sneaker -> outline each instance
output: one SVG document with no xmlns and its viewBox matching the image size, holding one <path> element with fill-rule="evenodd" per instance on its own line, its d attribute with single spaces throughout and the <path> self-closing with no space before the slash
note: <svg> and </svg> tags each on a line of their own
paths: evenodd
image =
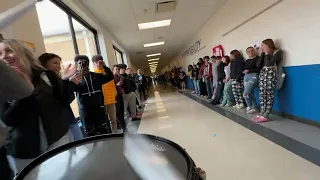
<svg viewBox="0 0 320 180">
<path fill-rule="evenodd" d="M 252 108 L 251 107 L 247 107 L 246 110 L 246 111 L 250 111 Z"/>
<path fill-rule="evenodd" d="M 238 108 L 240 106 L 237 104 L 232 107 L 234 108 Z"/>
<path fill-rule="evenodd" d="M 223 103 L 219 105 L 221 106 L 219 107 L 224 107 L 228 104 L 225 103 Z"/>
<path fill-rule="evenodd" d="M 234 106 L 232 104 L 228 104 L 228 102 L 225 106 L 225 107 L 229 107 Z"/>
<path fill-rule="evenodd" d="M 240 106 L 239 104 L 237 108 L 240 109 L 245 108 L 244 104 L 240 104 Z"/>
<path fill-rule="evenodd" d="M 253 108 L 251 109 L 248 111 L 247 110 L 247 114 L 253 114 L 257 112 L 257 110 Z"/>
<path fill-rule="evenodd" d="M 195 91 L 192 91 L 191 94 L 195 94 Z"/>
<path fill-rule="evenodd" d="M 261 117 L 262 116 L 258 115 L 253 118 L 252 117 L 252 121 L 257 122 Z"/>
<path fill-rule="evenodd" d="M 207 99 L 212 99 L 212 98 L 208 96 Z"/>
<path fill-rule="evenodd" d="M 212 96 L 212 99 L 216 98 L 214 97 L 216 96 Z"/>
</svg>

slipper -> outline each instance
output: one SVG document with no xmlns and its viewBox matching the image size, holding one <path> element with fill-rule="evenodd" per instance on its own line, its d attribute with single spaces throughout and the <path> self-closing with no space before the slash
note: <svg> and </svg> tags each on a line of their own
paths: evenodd
<svg viewBox="0 0 320 180">
<path fill-rule="evenodd" d="M 255 121 L 259 121 L 257 120 L 261 118 L 261 116 L 259 115 L 255 116 L 257 117 L 252 118 L 252 121 L 257 122 Z"/>
<path fill-rule="evenodd" d="M 269 121 L 270 120 L 262 116 L 259 116 L 261 117 L 254 122 L 259 123 L 264 123 Z"/>
</svg>

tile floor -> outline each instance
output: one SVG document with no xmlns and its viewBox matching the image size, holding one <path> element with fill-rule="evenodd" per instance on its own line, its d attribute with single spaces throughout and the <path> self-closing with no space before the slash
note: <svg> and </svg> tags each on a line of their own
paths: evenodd
<svg viewBox="0 0 320 180">
<path fill-rule="evenodd" d="M 184 95 L 174 91 L 172 89 L 159 86 L 151 93 L 147 102 L 139 128 L 138 132 L 160 136 L 171 140 L 177 143 L 185 149 L 193 159 L 197 165 L 206 171 L 208 180 L 301 180 L 318 180 L 320 176 L 320 167 L 313 163 L 303 158 L 247 128 L 230 119 L 195 101 Z"/>
</svg>

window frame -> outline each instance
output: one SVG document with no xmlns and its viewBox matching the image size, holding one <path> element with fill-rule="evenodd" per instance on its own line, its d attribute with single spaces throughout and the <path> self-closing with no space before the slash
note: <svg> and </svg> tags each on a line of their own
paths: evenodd
<svg viewBox="0 0 320 180">
<path fill-rule="evenodd" d="M 118 58 L 117 60 L 116 52 L 120 53 L 121 55 L 122 60 L 122 64 L 126 64 L 124 62 L 123 54 L 121 50 L 114 45 L 113 46 L 114 51 L 115 53 L 115 57 L 118 64 Z"/>
<path fill-rule="evenodd" d="M 93 33 L 94 37 L 94 41 L 96 49 L 97 54 L 101 54 L 101 52 L 99 44 L 98 35 L 96 29 L 94 28 L 81 17 L 63 2 L 60 0 L 49 0 L 67 14 L 69 22 L 69 26 L 73 44 L 74 50 L 76 55 L 80 54 L 79 53 L 78 45 L 77 43 L 76 34 L 74 28 L 73 21 L 72 23 L 72 18 L 77 21 L 91 32 Z"/>
</svg>

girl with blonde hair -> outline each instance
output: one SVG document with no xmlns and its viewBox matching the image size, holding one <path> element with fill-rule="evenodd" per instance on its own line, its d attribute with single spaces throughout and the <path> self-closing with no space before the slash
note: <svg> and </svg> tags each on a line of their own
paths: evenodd
<svg viewBox="0 0 320 180">
<path fill-rule="evenodd" d="M 0 41 L 0 61 L 2 61 L 12 68 L 17 71 L 22 78 L 29 82 L 30 86 L 34 87 L 32 95 L 19 100 L 2 103 L 0 105 L 0 117 L 8 131 L 8 135 L 5 144 L 6 149 L 11 158 L 12 167 L 15 174 L 21 170 L 40 154 L 46 151 L 69 142 L 67 121 L 62 114 L 62 109 L 67 103 L 67 87 L 63 84 L 68 84 L 69 78 L 75 74 L 76 67 L 71 68 L 71 65 L 63 72 L 61 76 L 64 81 L 61 81 L 55 72 L 46 70 L 35 57 L 31 49 L 20 41 L 11 39 L 4 39 Z M 19 89 L 19 83 L 15 86 Z"/>
</svg>

